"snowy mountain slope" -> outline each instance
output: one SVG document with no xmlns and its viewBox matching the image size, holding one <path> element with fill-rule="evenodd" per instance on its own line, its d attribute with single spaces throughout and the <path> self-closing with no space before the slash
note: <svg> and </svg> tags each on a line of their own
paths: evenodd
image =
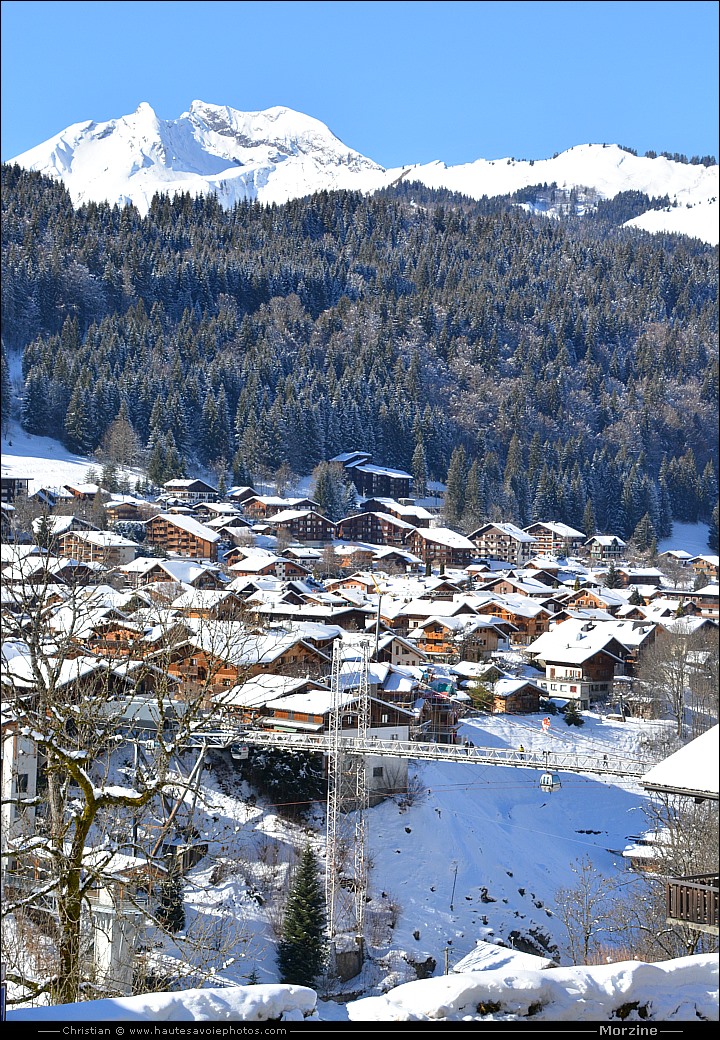
<svg viewBox="0 0 720 1040">
<path fill-rule="evenodd" d="M 133 114 L 101 123 L 87 122 L 76 124 L 13 160 L 24 167 L 64 181 L 75 204 L 106 200 L 112 203 L 134 203 L 142 213 L 147 212 L 153 195 L 159 192 L 202 194 L 213 191 L 227 208 L 244 199 L 280 202 L 327 188 L 355 186 L 373 188 L 384 181 L 382 168 L 341 143 L 322 122 L 282 107 L 247 113 L 194 100 L 189 110 L 176 120 L 160 120 L 150 106 L 142 102 Z"/>
<path fill-rule="evenodd" d="M 630 189 L 655 198 L 669 196 L 672 206 L 669 213 L 650 212 L 634 219 L 633 224 L 651 231 L 667 230 L 690 234 L 712 244 L 718 243 L 718 167 L 686 164 L 660 157 L 652 159 L 636 156 L 615 145 L 582 144 L 547 160 L 483 159 L 450 168 L 440 161 L 387 170 L 343 144 L 322 122 L 282 106 L 252 113 L 196 101 L 176 120 L 160 120 L 149 105 L 142 102 L 133 114 L 101 123 L 89 121 L 72 126 L 12 160 L 24 167 L 64 181 L 76 206 L 91 200 L 123 204 L 132 202 L 145 214 L 155 192 L 216 193 L 221 204 L 228 208 L 245 199 L 277 204 L 325 189 L 349 189 L 372 192 L 402 179 L 417 180 L 432 188 L 446 188 L 476 199 L 508 194 L 530 185 L 556 183 L 559 188 L 589 187 L 607 199 Z"/>
</svg>

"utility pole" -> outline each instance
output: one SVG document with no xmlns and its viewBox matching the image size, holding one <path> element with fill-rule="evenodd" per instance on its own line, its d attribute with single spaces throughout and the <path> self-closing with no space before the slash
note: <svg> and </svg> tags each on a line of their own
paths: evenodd
<svg viewBox="0 0 720 1040">
<path fill-rule="evenodd" d="M 364 934 L 365 900 L 368 885 L 366 815 L 369 802 L 365 756 L 344 754 L 343 721 L 346 699 L 343 688 L 354 689 L 357 721 L 356 737 L 361 746 L 367 744 L 370 721 L 370 705 L 368 681 L 368 642 L 365 636 L 353 641 L 337 640 L 333 649 L 332 670 L 332 710 L 330 716 L 330 745 L 328 756 L 327 830 L 326 835 L 326 900 L 329 939 L 332 945 L 340 932 L 354 930 L 357 944 L 362 947 Z M 352 849 L 354 873 L 349 889 L 342 884 L 347 869 L 345 859 Z M 352 646 L 351 654 L 345 655 L 348 645 Z"/>
</svg>

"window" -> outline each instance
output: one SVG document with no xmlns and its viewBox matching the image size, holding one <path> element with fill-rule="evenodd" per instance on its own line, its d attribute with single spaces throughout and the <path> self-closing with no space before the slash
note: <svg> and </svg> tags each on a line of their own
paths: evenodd
<svg viewBox="0 0 720 1040">
<path fill-rule="evenodd" d="M 372 774 L 374 778 L 382 778 L 384 774 L 384 770 L 382 766 L 373 767 L 373 772 Z"/>
<path fill-rule="evenodd" d="M 381 723 L 386 724 L 389 722 L 389 716 L 388 714 L 384 714 L 382 715 L 381 716 Z"/>
<path fill-rule="evenodd" d="M 17 790 L 18 794 L 22 794 L 28 792 L 28 785 L 29 775 L 25 773 L 21 773 L 17 775 L 17 782 L 16 780 Z"/>
</svg>

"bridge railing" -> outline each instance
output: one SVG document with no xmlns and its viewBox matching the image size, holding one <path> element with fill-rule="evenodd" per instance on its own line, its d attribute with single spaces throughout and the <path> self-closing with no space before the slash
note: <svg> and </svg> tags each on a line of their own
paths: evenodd
<svg viewBox="0 0 720 1040">
<path fill-rule="evenodd" d="M 417 741 L 404 741 L 372 736 L 364 740 L 348 734 L 342 738 L 342 752 L 348 754 L 390 756 L 441 761 L 455 761 L 483 765 L 498 765 L 547 771 L 577 772 L 638 778 L 647 772 L 652 763 L 622 756 L 568 751 L 526 750 L 445 744 Z M 227 739 L 226 746 L 232 742 L 260 746 L 271 746 L 322 753 L 331 750 L 329 737 L 324 734 L 282 733 L 275 731 L 251 729 L 239 732 Z M 217 746 L 222 746 L 220 735 L 213 733 L 211 742 Z"/>
</svg>

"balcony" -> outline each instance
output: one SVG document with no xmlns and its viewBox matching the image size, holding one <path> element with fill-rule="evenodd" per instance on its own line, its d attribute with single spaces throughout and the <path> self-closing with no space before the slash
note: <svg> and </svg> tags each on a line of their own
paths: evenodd
<svg viewBox="0 0 720 1040">
<path fill-rule="evenodd" d="M 720 889 L 720 880 L 717 874 L 691 876 L 666 880 L 666 908 L 667 920 L 669 924 L 688 925 L 695 929 L 715 936 L 719 935 L 718 924 L 718 897 Z"/>
</svg>

